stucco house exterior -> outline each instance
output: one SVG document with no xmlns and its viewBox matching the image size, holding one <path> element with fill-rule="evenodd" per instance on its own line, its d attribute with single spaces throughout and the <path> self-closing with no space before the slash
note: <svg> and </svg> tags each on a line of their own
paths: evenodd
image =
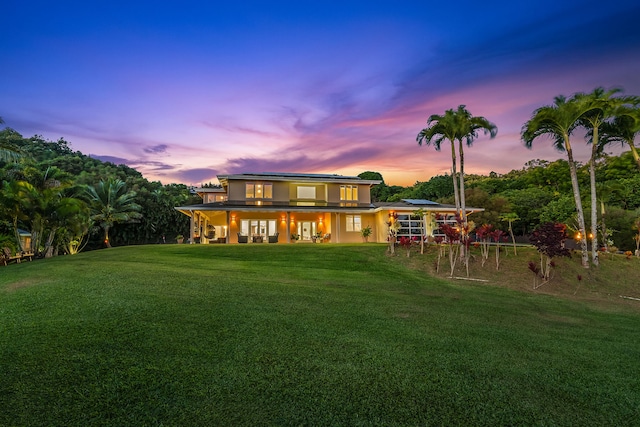
<svg viewBox="0 0 640 427">
<path fill-rule="evenodd" d="M 397 214 L 400 227 L 398 237 L 406 236 L 419 239 L 423 233 L 428 236 L 437 234 L 439 222 L 454 222 L 455 206 L 439 204 L 431 201 L 406 199 L 398 202 L 372 203 L 370 189 L 381 181 L 362 179 L 358 177 L 328 174 L 279 173 L 249 173 L 217 176 L 222 188 L 199 188 L 195 190 L 202 198 L 203 204 L 175 207 L 190 218 L 190 243 L 288 243 L 295 242 L 354 243 L 363 241 L 361 230 L 369 226 L 372 232 L 368 242 L 386 242 L 388 233 L 387 223 L 392 215 Z M 468 215 L 483 209 L 467 208 Z M 423 215 L 415 214 L 420 209 Z M 443 218 L 436 220 L 436 214 Z"/>
</svg>

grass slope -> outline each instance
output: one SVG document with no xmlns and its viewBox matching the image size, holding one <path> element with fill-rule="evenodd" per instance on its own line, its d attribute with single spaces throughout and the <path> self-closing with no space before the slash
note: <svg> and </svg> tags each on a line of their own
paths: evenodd
<svg viewBox="0 0 640 427">
<path fill-rule="evenodd" d="M 474 283 L 453 283 L 429 276 L 412 264 L 419 258 L 387 257 L 382 245 L 297 245 L 164 245 L 116 248 L 0 268 L 0 425 L 444 425 L 635 425 L 640 417 L 640 313 L 625 306 L 618 308 Z"/>
</svg>

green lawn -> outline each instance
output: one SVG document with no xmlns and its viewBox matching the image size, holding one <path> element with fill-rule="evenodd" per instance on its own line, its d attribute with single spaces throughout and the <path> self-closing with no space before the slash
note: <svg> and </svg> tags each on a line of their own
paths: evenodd
<svg viewBox="0 0 640 427">
<path fill-rule="evenodd" d="M 269 425 L 638 425 L 640 418 L 640 311 L 606 309 L 583 302 L 467 282 L 453 283 L 431 277 L 385 255 L 384 245 L 164 245 L 116 248 L 0 268 L 0 426 L 162 425 L 166 426 Z"/>
</svg>

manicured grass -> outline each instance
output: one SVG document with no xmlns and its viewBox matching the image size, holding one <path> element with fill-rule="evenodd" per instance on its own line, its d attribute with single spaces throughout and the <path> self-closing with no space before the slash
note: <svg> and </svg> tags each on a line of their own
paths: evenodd
<svg viewBox="0 0 640 427">
<path fill-rule="evenodd" d="M 117 248 L 0 268 L 0 425 L 385 425 L 635 425 L 640 417 L 640 311 L 607 307 L 475 283 L 454 283 L 431 277 L 400 258 L 387 257 L 383 245 L 294 245 L 165 245 Z"/>
</svg>

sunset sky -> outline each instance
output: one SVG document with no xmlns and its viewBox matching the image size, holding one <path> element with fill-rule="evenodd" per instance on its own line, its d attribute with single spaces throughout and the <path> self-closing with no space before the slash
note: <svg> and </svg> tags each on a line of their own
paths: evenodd
<svg viewBox="0 0 640 427">
<path fill-rule="evenodd" d="M 555 95 L 592 91 L 596 86 L 624 88 L 625 94 L 640 95 L 640 1 L 466 1 L 448 2 L 410 1 L 179 1 L 41 1 L 5 0 L 0 8 L 3 24 L 0 40 L 0 118 L 26 138 L 38 134 L 49 140 L 66 139 L 73 150 L 138 169 L 149 180 L 195 184 L 214 181 L 217 174 L 252 172 L 291 172 L 356 174 L 368 170 L 381 172 L 388 185 L 410 185 L 450 171 L 450 151 L 417 146 L 416 137 L 429 116 L 464 104 L 473 115 L 485 117 L 498 126 L 497 138 L 480 137 L 465 153 L 467 173 L 508 172 L 535 158 L 554 160 L 562 157 L 546 139 L 537 140 L 529 151 L 520 142 L 520 129 L 536 108 L 552 102 Z M 583 162 L 587 157 L 587 148 L 580 138 L 576 158 Z"/>
</svg>

